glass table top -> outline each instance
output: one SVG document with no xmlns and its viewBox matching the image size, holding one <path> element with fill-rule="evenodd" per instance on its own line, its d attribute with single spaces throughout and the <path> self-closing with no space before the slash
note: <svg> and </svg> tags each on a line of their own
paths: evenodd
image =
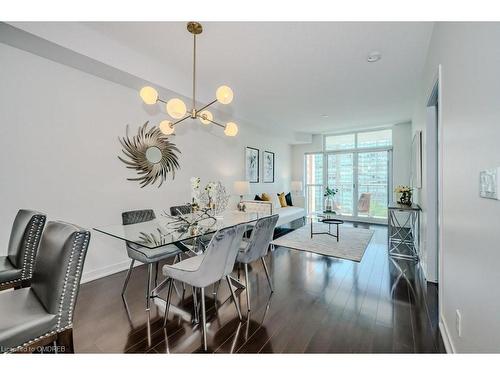
<svg viewBox="0 0 500 375">
<path fill-rule="evenodd" d="M 110 225 L 94 227 L 95 231 L 150 249 L 154 249 L 174 243 L 191 239 L 216 232 L 218 230 L 239 224 L 245 223 L 250 224 L 261 218 L 270 215 L 259 213 L 250 213 L 235 211 L 224 212 L 223 217 L 214 217 L 202 212 L 198 212 L 190 214 L 173 217 L 167 215 L 163 215 L 153 220 L 141 223 L 125 225 L 121 224 Z"/>
<path fill-rule="evenodd" d="M 318 211 L 320 212 L 313 212 L 307 215 L 307 218 L 314 219 L 333 219 L 338 218 L 338 214 L 334 211 L 328 212 Z"/>
</svg>

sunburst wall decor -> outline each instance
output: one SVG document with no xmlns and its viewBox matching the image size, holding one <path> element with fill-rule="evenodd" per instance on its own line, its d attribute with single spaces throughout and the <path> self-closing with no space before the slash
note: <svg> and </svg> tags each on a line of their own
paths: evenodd
<svg viewBox="0 0 500 375">
<path fill-rule="evenodd" d="M 127 178 L 127 180 L 134 181 L 139 181 L 142 188 L 150 184 L 154 184 L 159 180 L 158 188 L 166 179 L 170 172 L 175 179 L 175 170 L 179 168 L 178 155 L 180 151 L 157 126 L 147 130 L 148 122 L 140 127 L 136 136 L 129 138 L 129 126 L 126 127 L 126 136 L 118 139 L 123 147 L 122 151 L 128 160 L 118 156 L 119 160 L 126 164 L 127 168 L 136 170 L 140 177 L 133 178 Z"/>
</svg>

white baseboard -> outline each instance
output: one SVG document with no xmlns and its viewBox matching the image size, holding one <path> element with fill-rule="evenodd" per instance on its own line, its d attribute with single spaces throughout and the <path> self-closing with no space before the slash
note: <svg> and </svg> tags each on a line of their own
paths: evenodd
<svg viewBox="0 0 500 375">
<path fill-rule="evenodd" d="M 125 260 L 125 261 L 114 264 L 98 269 L 83 273 L 81 283 L 82 284 L 116 273 L 126 270 L 130 267 L 130 260 Z M 141 262 L 136 262 L 136 266 L 141 265 Z"/>
<path fill-rule="evenodd" d="M 445 321 L 443 317 L 444 316 L 440 316 L 439 326 L 439 330 L 445 347 L 447 353 L 452 354 L 456 353 L 454 346 Z"/>
</svg>

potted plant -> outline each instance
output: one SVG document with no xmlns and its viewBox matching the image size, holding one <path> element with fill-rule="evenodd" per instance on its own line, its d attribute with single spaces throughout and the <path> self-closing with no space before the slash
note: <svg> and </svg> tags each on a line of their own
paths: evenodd
<svg viewBox="0 0 500 375">
<path fill-rule="evenodd" d="M 335 207 L 334 198 L 335 196 L 338 191 L 338 189 L 327 187 L 326 187 L 324 195 L 325 199 L 324 206 L 324 212 L 334 212 L 334 205 Z"/>
<path fill-rule="evenodd" d="M 395 188 L 394 192 L 399 195 L 398 196 L 397 203 L 408 206 L 412 206 L 412 191 L 413 189 L 407 186 L 401 185 L 400 185 Z"/>
</svg>

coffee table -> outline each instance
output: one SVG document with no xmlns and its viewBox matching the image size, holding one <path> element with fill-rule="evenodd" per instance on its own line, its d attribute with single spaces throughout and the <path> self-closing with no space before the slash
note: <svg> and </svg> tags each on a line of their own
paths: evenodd
<svg viewBox="0 0 500 375">
<path fill-rule="evenodd" d="M 344 224 L 344 221 L 336 218 L 336 212 L 326 212 L 322 213 L 315 213 L 307 216 L 311 219 L 310 226 L 310 230 L 311 238 L 313 238 L 313 235 L 324 234 L 329 235 L 336 238 L 338 243 L 340 237 L 339 232 L 339 225 Z M 313 227 L 313 222 L 316 220 L 323 223 L 328 224 L 328 232 L 314 232 Z M 331 233 L 331 226 L 336 225 L 336 234 Z"/>
</svg>

